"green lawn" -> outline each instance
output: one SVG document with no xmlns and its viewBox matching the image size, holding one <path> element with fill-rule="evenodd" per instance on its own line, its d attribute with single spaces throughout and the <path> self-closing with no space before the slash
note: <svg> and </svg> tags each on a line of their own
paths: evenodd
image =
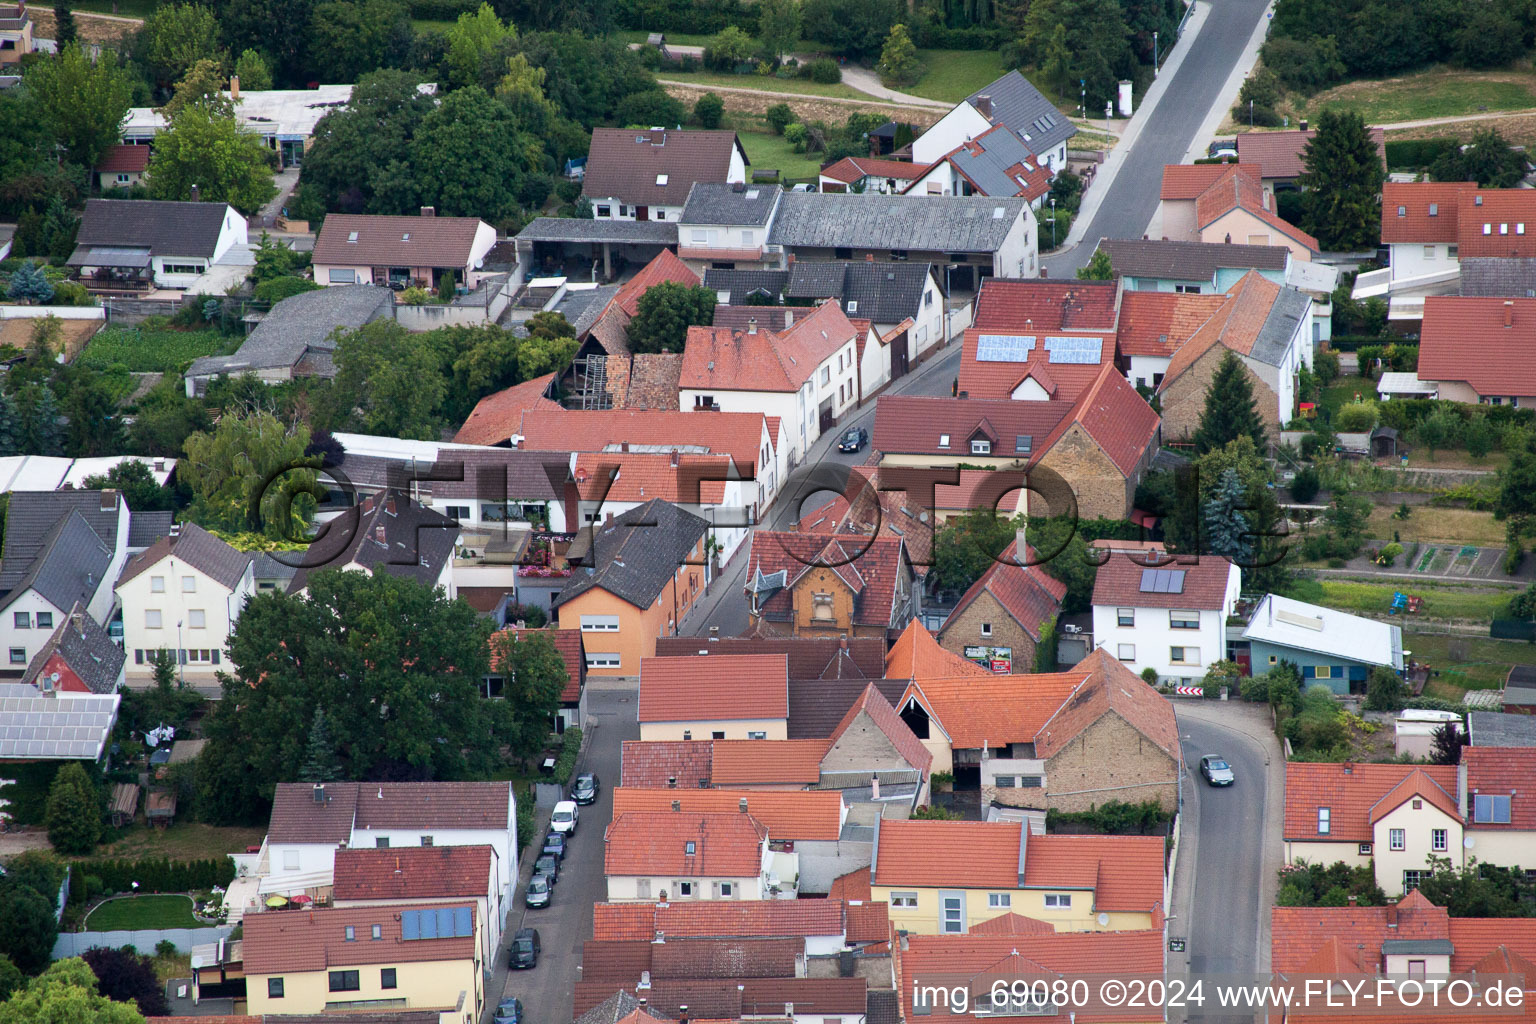
<svg viewBox="0 0 1536 1024">
<path fill-rule="evenodd" d="M 1527 663 L 1536 657 L 1536 649 L 1527 643 L 1472 636 L 1464 637 L 1419 633 L 1405 628 L 1403 644 L 1414 660 L 1428 664 L 1441 674 L 1434 681 L 1463 690 L 1472 689 L 1490 689 L 1502 686 L 1512 666 L 1517 663 Z M 1452 657 L 1453 646 L 1458 656 Z"/>
<path fill-rule="evenodd" d="M 193 903 L 190 897 L 182 895 L 143 895 L 110 900 L 100 905 L 86 917 L 86 930 L 95 931 L 182 928 L 194 928 L 204 926 L 192 915 Z"/>
<path fill-rule="evenodd" d="M 164 858 L 177 860 L 216 859 L 231 853 L 244 852 L 249 846 L 260 846 L 265 832 L 264 828 L 225 827 L 189 822 L 182 822 L 166 827 L 137 826 L 123 831 L 118 838 L 97 852 L 97 856 L 127 859 Z"/>
<path fill-rule="evenodd" d="M 216 331 L 141 330 L 132 328 L 105 327 L 93 337 L 77 361 L 79 365 L 95 369 L 103 369 L 122 363 L 132 372 L 161 372 L 178 371 L 188 362 L 198 357 L 215 354 L 238 347 L 238 339 L 229 338 Z"/>
<path fill-rule="evenodd" d="M 923 77 L 916 83 L 900 90 L 921 97 L 948 102 L 958 102 L 1001 76 L 1005 71 L 1000 54 L 995 51 L 921 50 L 917 54 L 926 67 Z"/>
<path fill-rule="evenodd" d="M 1319 590 L 1319 603 L 1341 610 L 1379 617 L 1387 612 L 1396 591 L 1424 597 L 1422 609 L 1412 620 L 1400 615 L 1394 619 L 1405 624 L 1420 619 L 1458 619 L 1490 621 L 1500 613 L 1515 591 L 1507 589 L 1479 589 L 1475 587 L 1403 581 L 1379 584 L 1319 577 L 1315 582 Z"/>
<path fill-rule="evenodd" d="M 1296 103 L 1297 113 L 1314 115 L 1324 108 L 1349 109 L 1360 112 L 1368 123 L 1378 124 L 1480 113 L 1486 111 L 1520 110 L 1536 107 L 1536 85 L 1527 71 L 1518 72 L 1502 71 L 1478 72 L 1440 67 L 1418 73 L 1384 80 L 1350 82 Z"/>
<path fill-rule="evenodd" d="M 782 79 L 772 76 L 727 74 L 705 71 L 698 71 L 686 73 L 670 68 L 663 68 L 655 73 L 659 79 L 705 87 L 716 86 L 773 92 L 870 100 L 874 99 L 844 83 L 824 84 L 804 79 Z"/>
<path fill-rule="evenodd" d="M 790 144 L 782 137 L 769 132 L 744 130 L 738 125 L 741 141 L 746 151 L 752 169 L 777 169 L 783 179 L 816 181 L 820 168 L 819 157 L 795 152 Z"/>
</svg>

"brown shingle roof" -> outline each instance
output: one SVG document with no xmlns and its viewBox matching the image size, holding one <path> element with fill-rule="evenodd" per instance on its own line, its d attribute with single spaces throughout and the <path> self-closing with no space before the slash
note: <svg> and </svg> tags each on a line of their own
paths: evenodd
<svg viewBox="0 0 1536 1024">
<path fill-rule="evenodd" d="M 129 145 L 119 144 L 108 149 L 95 169 L 101 173 L 142 172 L 148 167 L 150 147 L 146 145 Z"/>
<path fill-rule="evenodd" d="M 1044 725 L 1056 714 L 1076 688 L 1084 684 L 1092 672 L 1086 668 L 1054 673 L 948 677 L 911 683 L 895 707 L 902 710 L 910 697 L 929 709 L 955 749 L 980 749 L 984 746 L 995 747 L 1016 742 L 1034 742 Z"/>
<path fill-rule="evenodd" d="M 821 677 L 838 666 L 840 653 L 845 651 L 860 677 L 879 678 L 884 674 L 885 640 L 878 637 L 852 637 L 844 639 L 829 637 L 800 637 L 748 635 L 706 640 L 694 637 L 665 637 L 657 639 L 657 656 L 685 656 L 708 650 L 721 654 L 787 654 L 789 676 L 793 679 L 812 679 Z"/>
<path fill-rule="evenodd" d="M 1081 835 L 1050 834 L 1029 836 L 1027 842 L 1025 885 L 1046 887 L 1070 884 L 1074 878 L 1081 878 L 1094 888 L 1094 910 L 1160 914 L 1164 890 L 1165 840 L 1158 836 Z M 1156 916 L 1153 924 L 1162 923 Z"/>
<path fill-rule="evenodd" d="M 1461 192 L 1458 197 L 1458 253 L 1461 259 L 1484 257 L 1516 257 L 1527 258 L 1536 256 L 1536 194 L 1526 195 L 1527 189 L 1484 190 Z"/>
<path fill-rule="evenodd" d="M 699 447 L 710 453 L 728 453 L 745 479 L 756 477 L 765 419 L 761 413 L 695 412 L 651 410 L 600 410 L 580 411 L 542 410 L 521 417 L 521 431 L 513 423 L 507 437 L 520 432 L 525 435 L 520 447 L 526 450 L 556 452 L 600 452 L 626 444 L 679 448 Z"/>
<path fill-rule="evenodd" d="M 1172 704 L 1102 648 L 1097 648 L 1074 668 L 1091 672 L 1081 688 L 1046 724 L 1035 739 L 1037 757 L 1050 758 L 1107 713 L 1114 713 L 1176 761 L 1179 757 L 1178 731 Z"/>
<path fill-rule="evenodd" d="M 231 590 L 239 584 L 251 559 L 251 555 L 238 550 L 196 524 L 188 523 L 180 525 L 177 536 L 165 536 L 126 564 L 117 582 L 121 586 L 168 557 L 177 557 Z"/>
<path fill-rule="evenodd" d="M 669 811 L 633 811 L 617 815 L 605 832 L 604 874 L 687 877 L 756 877 L 761 873 L 763 844 L 768 835 L 768 828 L 748 813 L 698 813 Z"/>
<path fill-rule="evenodd" d="M 643 658 L 641 663 L 638 702 L 638 721 L 645 722 L 752 719 L 781 719 L 787 715 L 787 655 L 718 655 L 712 654 L 704 656 Z"/>
<path fill-rule="evenodd" d="M 327 216 L 315 243 L 312 260 L 315 265 L 366 265 L 447 268 L 462 269 L 469 264 L 476 234 L 483 221 L 475 217 L 333 214 Z"/>
<path fill-rule="evenodd" d="M 826 536 L 758 530 L 751 535 L 747 564 L 748 586 L 760 575 L 768 576 L 785 571 L 788 585 L 759 601 L 758 609 L 764 618 L 783 621 L 791 615 L 794 583 L 815 564 L 825 565 L 845 583 L 853 596 L 853 623 L 892 628 L 899 614 L 895 604 L 900 575 L 910 570 L 902 541 L 898 538 Z"/>
<path fill-rule="evenodd" d="M 435 846 L 376 849 L 362 848 L 337 850 L 334 861 L 334 898 L 338 900 L 418 900 L 488 896 L 494 883 L 491 877 L 493 850 L 491 846 Z"/>
<path fill-rule="evenodd" d="M 1160 200 L 1195 200 L 1227 172 L 1228 164 L 1205 164 L 1201 165 L 1165 165 L 1163 173 L 1160 195 Z M 1252 172 L 1256 178 L 1258 173 L 1256 168 Z"/>
<path fill-rule="evenodd" d="M 1155 443 L 1160 427 L 1160 417 L 1113 364 L 1104 364 L 1095 379 L 1078 397 L 1069 413 L 1043 441 L 1031 462 L 1038 464 L 1073 424 L 1079 425 L 1125 477 L 1133 477 L 1149 447 Z"/>
<path fill-rule="evenodd" d="M 1449 912 L 1432 904 L 1415 888 L 1392 907 L 1360 906 L 1336 907 L 1275 907 L 1271 909 L 1271 954 L 1273 971 L 1287 973 L 1300 971 L 1330 939 L 1339 939 L 1345 952 L 1361 968 L 1373 972 L 1381 962 L 1381 942 L 1388 940 L 1412 941 L 1443 940 L 1450 937 Z M 1396 922 L 1394 927 L 1387 922 L 1394 909 Z"/>
<path fill-rule="evenodd" d="M 906 161 L 866 157 L 846 157 L 821 169 L 820 174 L 850 185 L 866 177 L 890 178 L 900 181 L 910 181 L 920 177 L 929 169 L 930 165 L 920 165 Z"/>
<path fill-rule="evenodd" d="M 683 206 L 694 182 L 727 182 L 733 149 L 741 150 L 743 164 L 749 163 L 734 130 L 665 130 L 653 131 L 601 127 L 593 129 L 582 193 L 592 199 L 616 198 L 633 205 Z M 657 183 L 665 175 L 665 184 Z"/>
<path fill-rule="evenodd" d="M 1124 356 L 1136 355 L 1169 357 L 1186 341 L 1194 335 L 1227 301 L 1224 295 L 1141 291 L 1129 291 L 1123 296 L 1117 338 L 1120 353 Z"/>
<path fill-rule="evenodd" d="M 791 978 L 795 976 L 797 959 L 804 954 L 804 941 L 795 937 L 751 938 L 669 938 L 664 942 L 651 944 L 652 976 L 658 978 L 741 978 L 764 977 Z"/>
<path fill-rule="evenodd" d="M 281 783 L 276 786 L 267 833 L 269 842 L 292 843 L 340 844 L 350 838 L 356 810 L 359 785 L 355 783 L 327 783 L 323 788 L 323 800 L 316 800 L 315 787 L 302 783 Z"/>
<path fill-rule="evenodd" d="M 1234 209 L 1241 209 L 1316 252 L 1321 250 L 1316 238 L 1279 217 L 1272 209 L 1273 201 L 1264 191 L 1258 179 L 1257 170 L 1250 165 L 1227 165 L 1229 173 L 1222 175 L 1196 199 L 1196 224 L 1203 229 Z"/>
<path fill-rule="evenodd" d="M 306 783 L 278 783 L 268 830 L 268 839 L 279 842 L 336 844 L 349 839 L 354 823 L 358 829 L 404 827 L 498 830 L 511 828 L 511 787 L 506 782 L 391 782 L 362 784 L 342 782 L 324 785 L 325 802 L 315 802 L 313 785 Z"/>
<path fill-rule="evenodd" d="M 854 678 L 837 679 L 815 678 L 811 679 L 791 679 L 789 683 L 789 715 L 787 721 L 787 732 L 790 739 L 816 739 L 825 741 L 840 724 L 849 708 L 862 696 L 867 680 Z M 896 706 L 908 682 L 904 679 L 876 679 L 870 680 L 887 700 Z"/>
<path fill-rule="evenodd" d="M 1236 144 L 1240 165 L 1257 164 L 1262 177 L 1268 179 L 1286 179 L 1299 177 L 1305 171 L 1304 160 L 1306 145 L 1318 134 L 1313 130 L 1248 131 L 1237 135 Z M 1382 168 L 1386 166 L 1385 132 L 1382 128 L 1372 127 L 1368 129 L 1371 142 L 1375 145 Z"/>
<path fill-rule="evenodd" d="M 1219 610 L 1223 608 L 1227 586 L 1232 566 L 1227 560 L 1218 556 L 1204 556 L 1194 563 L 1177 563 L 1166 566 L 1168 571 L 1183 572 L 1182 590 L 1176 593 L 1144 592 L 1141 588 L 1145 566 L 1133 561 L 1129 553 L 1115 550 L 1099 568 L 1095 582 L 1092 604 L 1105 606 L 1205 610 Z"/>
<path fill-rule="evenodd" d="M 1049 619 L 1059 614 L 1066 591 L 1065 584 L 1045 573 L 1040 565 L 1018 565 L 1016 540 L 1000 556 L 962 596 L 946 622 L 953 621 L 983 593 L 989 593 L 1002 609 L 1009 615 L 1034 639 L 1039 640 L 1042 625 Z M 1029 558 L 1038 557 L 1030 549 Z"/>
<path fill-rule="evenodd" d="M 683 388 L 741 391 L 796 391 L 816 372 L 817 367 L 855 339 L 855 328 L 838 304 L 830 301 L 817 307 L 809 316 L 796 319 L 794 325 L 781 333 L 763 329 L 735 332 L 728 328 L 689 327 L 679 386 Z"/>
<path fill-rule="evenodd" d="M 249 976 L 325 970 L 331 967 L 391 962 L 408 963 L 473 959 L 476 954 L 476 936 L 403 940 L 401 914 L 407 907 L 396 905 L 271 912 L 245 915 L 243 947 L 244 967 Z M 382 940 L 372 940 L 370 936 L 372 925 L 381 926 Z M 354 927 L 355 941 L 346 941 L 345 927 Z M 430 904 L 421 909 L 444 910 L 443 904 Z"/>
<path fill-rule="evenodd" d="M 1055 927 L 1049 923 L 1011 912 L 971 926 L 968 934 L 977 935 L 996 935 L 1000 934 L 1023 935 L 1055 934 Z"/>
</svg>

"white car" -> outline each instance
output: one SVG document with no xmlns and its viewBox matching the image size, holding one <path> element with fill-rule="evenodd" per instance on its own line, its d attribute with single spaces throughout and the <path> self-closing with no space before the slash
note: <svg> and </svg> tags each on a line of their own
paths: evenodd
<svg viewBox="0 0 1536 1024">
<path fill-rule="evenodd" d="M 551 830 L 558 833 L 571 834 L 575 832 L 579 815 L 577 804 L 570 800 L 557 802 L 553 810 L 551 821 Z"/>
</svg>

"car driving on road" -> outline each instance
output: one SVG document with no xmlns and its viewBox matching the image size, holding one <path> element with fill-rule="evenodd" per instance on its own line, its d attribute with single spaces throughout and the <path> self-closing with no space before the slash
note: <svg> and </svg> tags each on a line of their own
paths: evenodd
<svg viewBox="0 0 1536 1024">
<path fill-rule="evenodd" d="M 1235 774 L 1229 763 L 1222 756 L 1212 755 L 1206 755 L 1201 758 L 1200 765 L 1200 773 L 1211 786 L 1231 786 L 1235 781 Z"/>
<path fill-rule="evenodd" d="M 868 442 L 868 431 L 862 427 L 852 427 L 839 438 L 838 447 L 839 452 L 859 452 Z"/>
</svg>

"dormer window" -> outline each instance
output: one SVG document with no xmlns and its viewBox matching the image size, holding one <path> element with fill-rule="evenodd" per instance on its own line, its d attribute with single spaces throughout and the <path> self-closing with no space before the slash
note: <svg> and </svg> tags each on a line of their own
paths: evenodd
<svg viewBox="0 0 1536 1024">
<path fill-rule="evenodd" d="M 974 455 L 989 455 L 991 452 L 991 442 L 988 440 L 979 439 L 971 441 L 971 453 Z"/>
</svg>

